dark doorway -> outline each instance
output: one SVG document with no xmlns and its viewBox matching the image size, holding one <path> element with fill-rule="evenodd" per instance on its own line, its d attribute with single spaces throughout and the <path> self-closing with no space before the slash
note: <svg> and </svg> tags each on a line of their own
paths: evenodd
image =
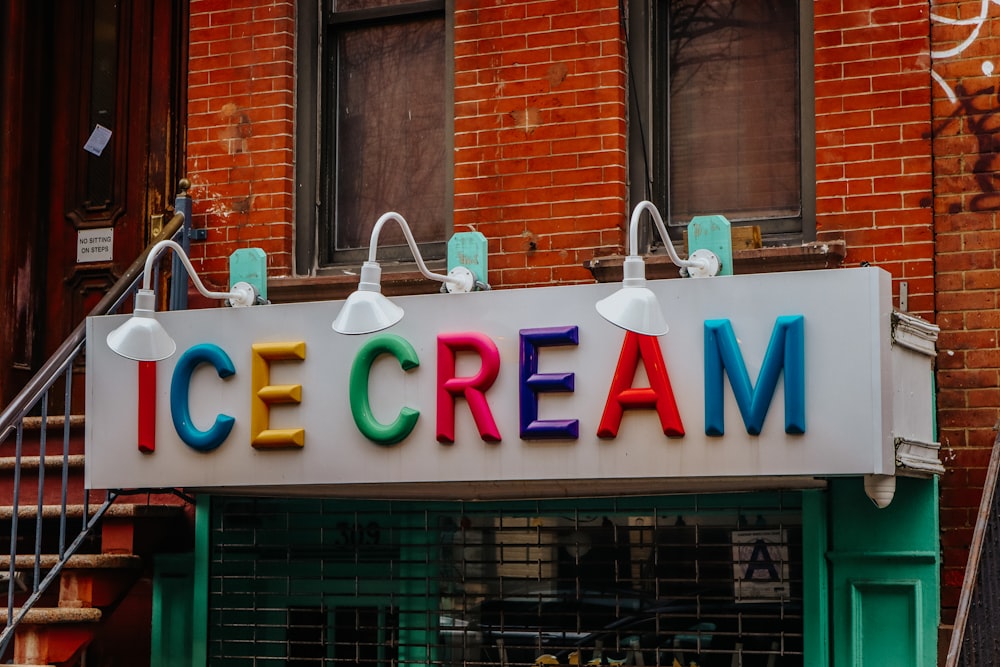
<svg viewBox="0 0 1000 667">
<path fill-rule="evenodd" d="M 187 27 L 187 0 L 8 0 L 0 11 L 0 64 L 4 75 L 0 85 L 0 348 L 0 406 L 7 403 L 146 246 L 159 215 L 167 215 L 183 168 L 183 133 Z"/>
</svg>

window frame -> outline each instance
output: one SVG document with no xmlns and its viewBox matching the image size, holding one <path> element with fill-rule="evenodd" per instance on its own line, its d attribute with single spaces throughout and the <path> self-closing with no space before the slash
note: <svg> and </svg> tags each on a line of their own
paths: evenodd
<svg viewBox="0 0 1000 667">
<path fill-rule="evenodd" d="M 667 157 L 657 155 L 668 151 L 666 132 L 654 121 L 657 104 L 657 86 L 664 85 L 658 74 L 654 54 L 657 25 L 657 8 L 670 0 L 632 0 L 628 3 L 627 32 L 629 103 L 628 167 L 630 208 L 647 198 L 660 208 L 665 220 L 669 220 L 668 182 L 666 168 L 656 166 L 657 159 L 666 161 Z M 816 162 L 813 36 L 813 8 L 811 2 L 799 1 L 798 6 L 799 53 L 798 59 L 799 115 L 799 162 L 801 209 L 799 216 L 772 219 L 761 219 L 733 222 L 733 226 L 760 226 L 764 245 L 784 245 L 810 242 L 816 239 Z M 640 244 L 647 253 L 653 238 L 650 230 L 645 225 L 640 232 Z M 683 227 L 667 225 L 671 235 L 680 239 Z"/>
<path fill-rule="evenodd" d="M 444 234 L 440 241 L 417 244 L 420 252 L 429 264 L 445 259 L 448 232 L 453 226 L 453 161 L 446 158 L 452 154 L 454 142 L 454 0 L 416 0 L 386 7 L 376 7 L 336 12 L 332 9 L 333 0 L 301 0 L 297 2 L 296 21 L 295 159 L 294 274 L 299 275 L 341 274 L 346 267 L 358 265 L 368 258 L 368 247 L 337 252 L 335 256 L 324 261 L 321 240 L 323 236 L 322 226 L 332 219 L 329 209 L 336 205 L 330 193 L 328 171 L 332 158 L 332 142 L 327 140 L 324 129 L 331 121 L 328 115 L 336 112 L 336 103 L 324 99 L 323 92 L 327 85 L 329 55 L 325 49 L 329 31 L 339 25 L 355 26 L 403 20 L 409 17 L 438 13 L 443 15 L 445 32 L 444 77 L 444 185 L 441 195 L 444 199 L 442 227 Z M 412 254 L 406 245 L 391 246 L 379 244 L 378 260 L 413 264 Z"/>
</svg>

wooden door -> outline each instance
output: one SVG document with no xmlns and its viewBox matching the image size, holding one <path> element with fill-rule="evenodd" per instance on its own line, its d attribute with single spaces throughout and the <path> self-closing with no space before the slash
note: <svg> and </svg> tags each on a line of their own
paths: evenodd
<svg viewBox="0 0 1000 667">
<path fill-rule="evenodd" d="M 149 242 L 153 217 L 168 214 L 182 166 L 182 133 L 186 52 L 187 0 L 8 0 L 0 12 L 0 58 L 4 74 L 0 96 L 0 321 L 0 402 L 5 405 L 83 318 Z"/>
</svg>

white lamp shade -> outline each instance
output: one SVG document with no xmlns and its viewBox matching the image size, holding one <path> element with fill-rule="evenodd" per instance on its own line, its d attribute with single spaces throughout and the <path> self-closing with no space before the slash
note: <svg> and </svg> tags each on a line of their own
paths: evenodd
<svg viewBox="0 0 1000 667">
<path fill-rule="evenodd" d="M 176 344 L 155 318 L 155 296 L 153 290 L 146 287 L 137 290 L 133 314 L 126 322 L 108 334 L 107 343 L 110 349 L 117 354 L 126 358 L 138 361 L 159 361 L 172 355 L 176 349 Z M 173 243 L 165 240 L 159 243 Z"/>
<path fill-rule="evenodd" d="M 403 309 L 393 303 L 378 291 L 359 289 L 348 297 L 333 323 L 332 328 L 339 333 L 346 334 L 362 334 L 375 332 L 391 327 L 402 319 L 404 313 Z"/>
<path fill-rule="evenodd" d="M 156 319 L 154 314 L 148 310 L 137 309 L 127 321 L 107 335 L 107 343 L 109 348 L 120 356 L 137 361 L 158 361 L 170 357 L 176 349 L 176 344 Z"/>
<path fill-rule="evenodd" d="M 597 302 L 596 309 L 601 316 L 613 324 L 630 331 L 645 335 L 659 336 L 667 333 L 669 329 L 663 316 L 656 296 L 647 287 L 624 286 L 611 295 Z"/>
</svg>

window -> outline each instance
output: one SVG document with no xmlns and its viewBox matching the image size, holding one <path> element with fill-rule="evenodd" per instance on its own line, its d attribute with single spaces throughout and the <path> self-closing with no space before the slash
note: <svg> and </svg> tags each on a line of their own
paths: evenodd
<svg viewBox="0 0 1000 667">
<path fill-rule="evenodd" d="M 686 226 L 695 215 L 723 214 L 733 223 L 758 225 L 770 241 L 809 240 L 814 232 L 814 159 L 811 60 L 804 47 L 811 49 L 811 7 L 796 0 L 656 0 L 637 12 L 649 30 L 638 38 L 648 40 L 649 62 L 640 64 L 638 73 L 647 83 L 648 104 L 636 103 L 632 118 L 633 131 L 649 131 L 649 140 L 639 139 L 649 150 L 642 163 L 633 162 L 633 174 L 646 174 L 650 182 L 641 185 L 633 176 L 633 199 L 652 198 L 673 227 Z M 631 37 L 639 32 L 633 15 Z"/>
<path fill-rule="evenodd" d="M 315 17 L 317 40 L 304 39 L 300 49 L 298 108 L 300 128 L 298 150 L 300 211 L 298 269 L 346 263 L 356 264 L 367 258 L 371 230 L 379 216 L 390 210 L 399 212 L 408 222 L 425 258 L 443 257 L 450 220 L 449 102 L 451 98 L 445 1 L 365 0 L 325 0 L 321 16 Z M 379 259 L 409 259 L 411 255 L 397 226 L 387 226 L 379 238 Z M 309 31 L 309 8 L 303 8 L 298 30 Z M 315 91 L 302 90 L 310 80 L 317 82 Z M 303 206 L 313 194 L 316 207 Z M 311 153 L 317 169 L 307 163 Z"/>
</svg>

